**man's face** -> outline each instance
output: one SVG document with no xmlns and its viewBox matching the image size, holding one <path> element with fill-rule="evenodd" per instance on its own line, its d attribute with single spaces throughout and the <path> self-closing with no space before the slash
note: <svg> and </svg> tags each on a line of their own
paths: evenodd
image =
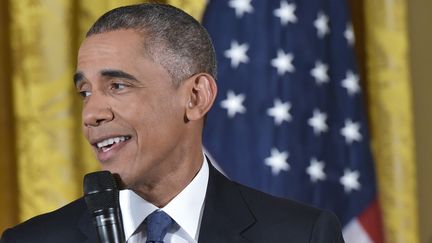
<svg viewBox="0 0 432 243">
<path fill-rule="evenodd" d="M 147 183 L 158 179 L 162 174 L 166 174 L 175 169 L 176 165 L 175 161 L 180 158 L 185 149 L 180 145 L 186 136 L 184 116 L 188 98 L 187 92 L 181 86 L 176 88 L 172 85 L 170 76 L 164 68 L 143 55 L 142 40 L 139 34 L 132 30 L 120 30 L 94 35 L 86 39 L 81 46 L 78 56 L 77 72 L 75 78 L 77 89 L 83 97 L 83 131 L 87 139 L 92 146 L 103 169 L 119 174 L 126 187 L 132 188 L 140 183 Z"/>
</svg>

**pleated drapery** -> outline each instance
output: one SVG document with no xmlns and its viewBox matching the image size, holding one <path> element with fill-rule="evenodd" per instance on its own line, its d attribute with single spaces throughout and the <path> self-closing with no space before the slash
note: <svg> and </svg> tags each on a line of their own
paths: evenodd
<svg viewBox="0 0 432 243">
<path fill-rule="evenodd" d="M 409 50 L 406 9 L 407 0 L 366 0 L 365 4 L 365 45 L 367 56 L 366 60 L 368 97 L 371 122 L 372 147 L 375 158 L 378 178 L 378 190 L 383 215 L 384 231 L 386 242 L 393 243 L 414 243 L 419 242 L 418 235 L 418 224 L 416 174 L 416 163 L 415 159 L 411 87 L 409 63 Z"/>
</svg>

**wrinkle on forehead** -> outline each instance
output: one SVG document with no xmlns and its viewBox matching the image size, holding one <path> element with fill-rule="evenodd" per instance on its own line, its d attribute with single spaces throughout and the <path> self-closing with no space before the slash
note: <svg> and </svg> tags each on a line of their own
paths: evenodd
<svg viewBox="0 0 432 243">
<path fill-rule="evenodd" d="M 124 55 L 125 52 L 128 55 L 137 55 L 137 49 L 139 49 L 141 45 L 140 41 L 141 37 L 136 31 L 130 30 L 119 30 L 98 34 L 92 35 L 84 40 L 78 53 L 78 58 L 84 55 L 113 55 Z M 133 38 L 134 36 L 139 38 Z M 124 48 L 119 48 L 123 46 Z"/>
<path fill-rule="evenodd" d="M 125 29 L 116 30 L 92 35 L 84 40 L 78 53 L 78 58 L 77 71 L 84 71 L 79 69 L 95 63 L 110 63 L 115 66 L 106 66 L 102 68 L 125 69 L 123 61 L 128 59 L 135 60 L 139 58 L 143 58 L 159 65 L 168 73 L 172 82 L 175 86 L 191 73 L 190 67 L 186 64 L 181 56 L 171 49 L 164 46 L 164 41 L 153 38 L 152 35 L 143 30 Z"/>
<path fill-rule="evenodd" d="M 99 72 L 103 69 L 115 69 L 128 71 L 128 69 L 134 64 L 136 59 L 142 59 L 142 54 L 136 51 L 140 45 L 140 39 L 138 34 L 131 30 L 120 30 L 92 35 L 84 40 L 78 52 L 77 67 L 77 72 L 81 72 L 87 75 L 91 75 L 87 72 Z"/>
</svg>

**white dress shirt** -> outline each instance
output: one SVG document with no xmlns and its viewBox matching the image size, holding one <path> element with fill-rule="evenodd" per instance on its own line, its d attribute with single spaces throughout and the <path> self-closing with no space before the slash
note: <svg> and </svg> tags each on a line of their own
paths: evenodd
<svg viewBox="0 0 432 243">
<path fill-rule="evenodd" d="M 145 243 L 146 239 L 146 233 L 144 219 L 151 213 L 156 210 L 162 210 L 170 216 L 174 222 L 164 238 L 164 243 L 197 243 L 202 216 L 204 208 L 204 201 L 207 188 L 209 173 L 209 168 L 205 156 L 200 170 L 192 181 L 175 197 L 164 207 L 160 209 L 154 205 L 148 202 L 136 194 L 131 190 L 121 190 L 119 198 L 125 234 L 127 243 Z"/>
</svg>

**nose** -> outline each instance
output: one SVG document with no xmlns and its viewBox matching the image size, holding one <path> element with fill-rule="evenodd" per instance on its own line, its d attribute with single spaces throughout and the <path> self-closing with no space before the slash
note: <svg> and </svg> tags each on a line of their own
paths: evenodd
<svg viewBox="0 0 432 243">
<path fill-rule="evenodd" d="M 82 112 L 82 117 L 85 128 L 86 127 L 98 126 L 109 121 L 113 120 L 114 116 L 113 112 L 108 104 L 108 100 L 102 95 L 95 93 L 89 96 L 87 101 L 84 105 Z"/>
</svg>

